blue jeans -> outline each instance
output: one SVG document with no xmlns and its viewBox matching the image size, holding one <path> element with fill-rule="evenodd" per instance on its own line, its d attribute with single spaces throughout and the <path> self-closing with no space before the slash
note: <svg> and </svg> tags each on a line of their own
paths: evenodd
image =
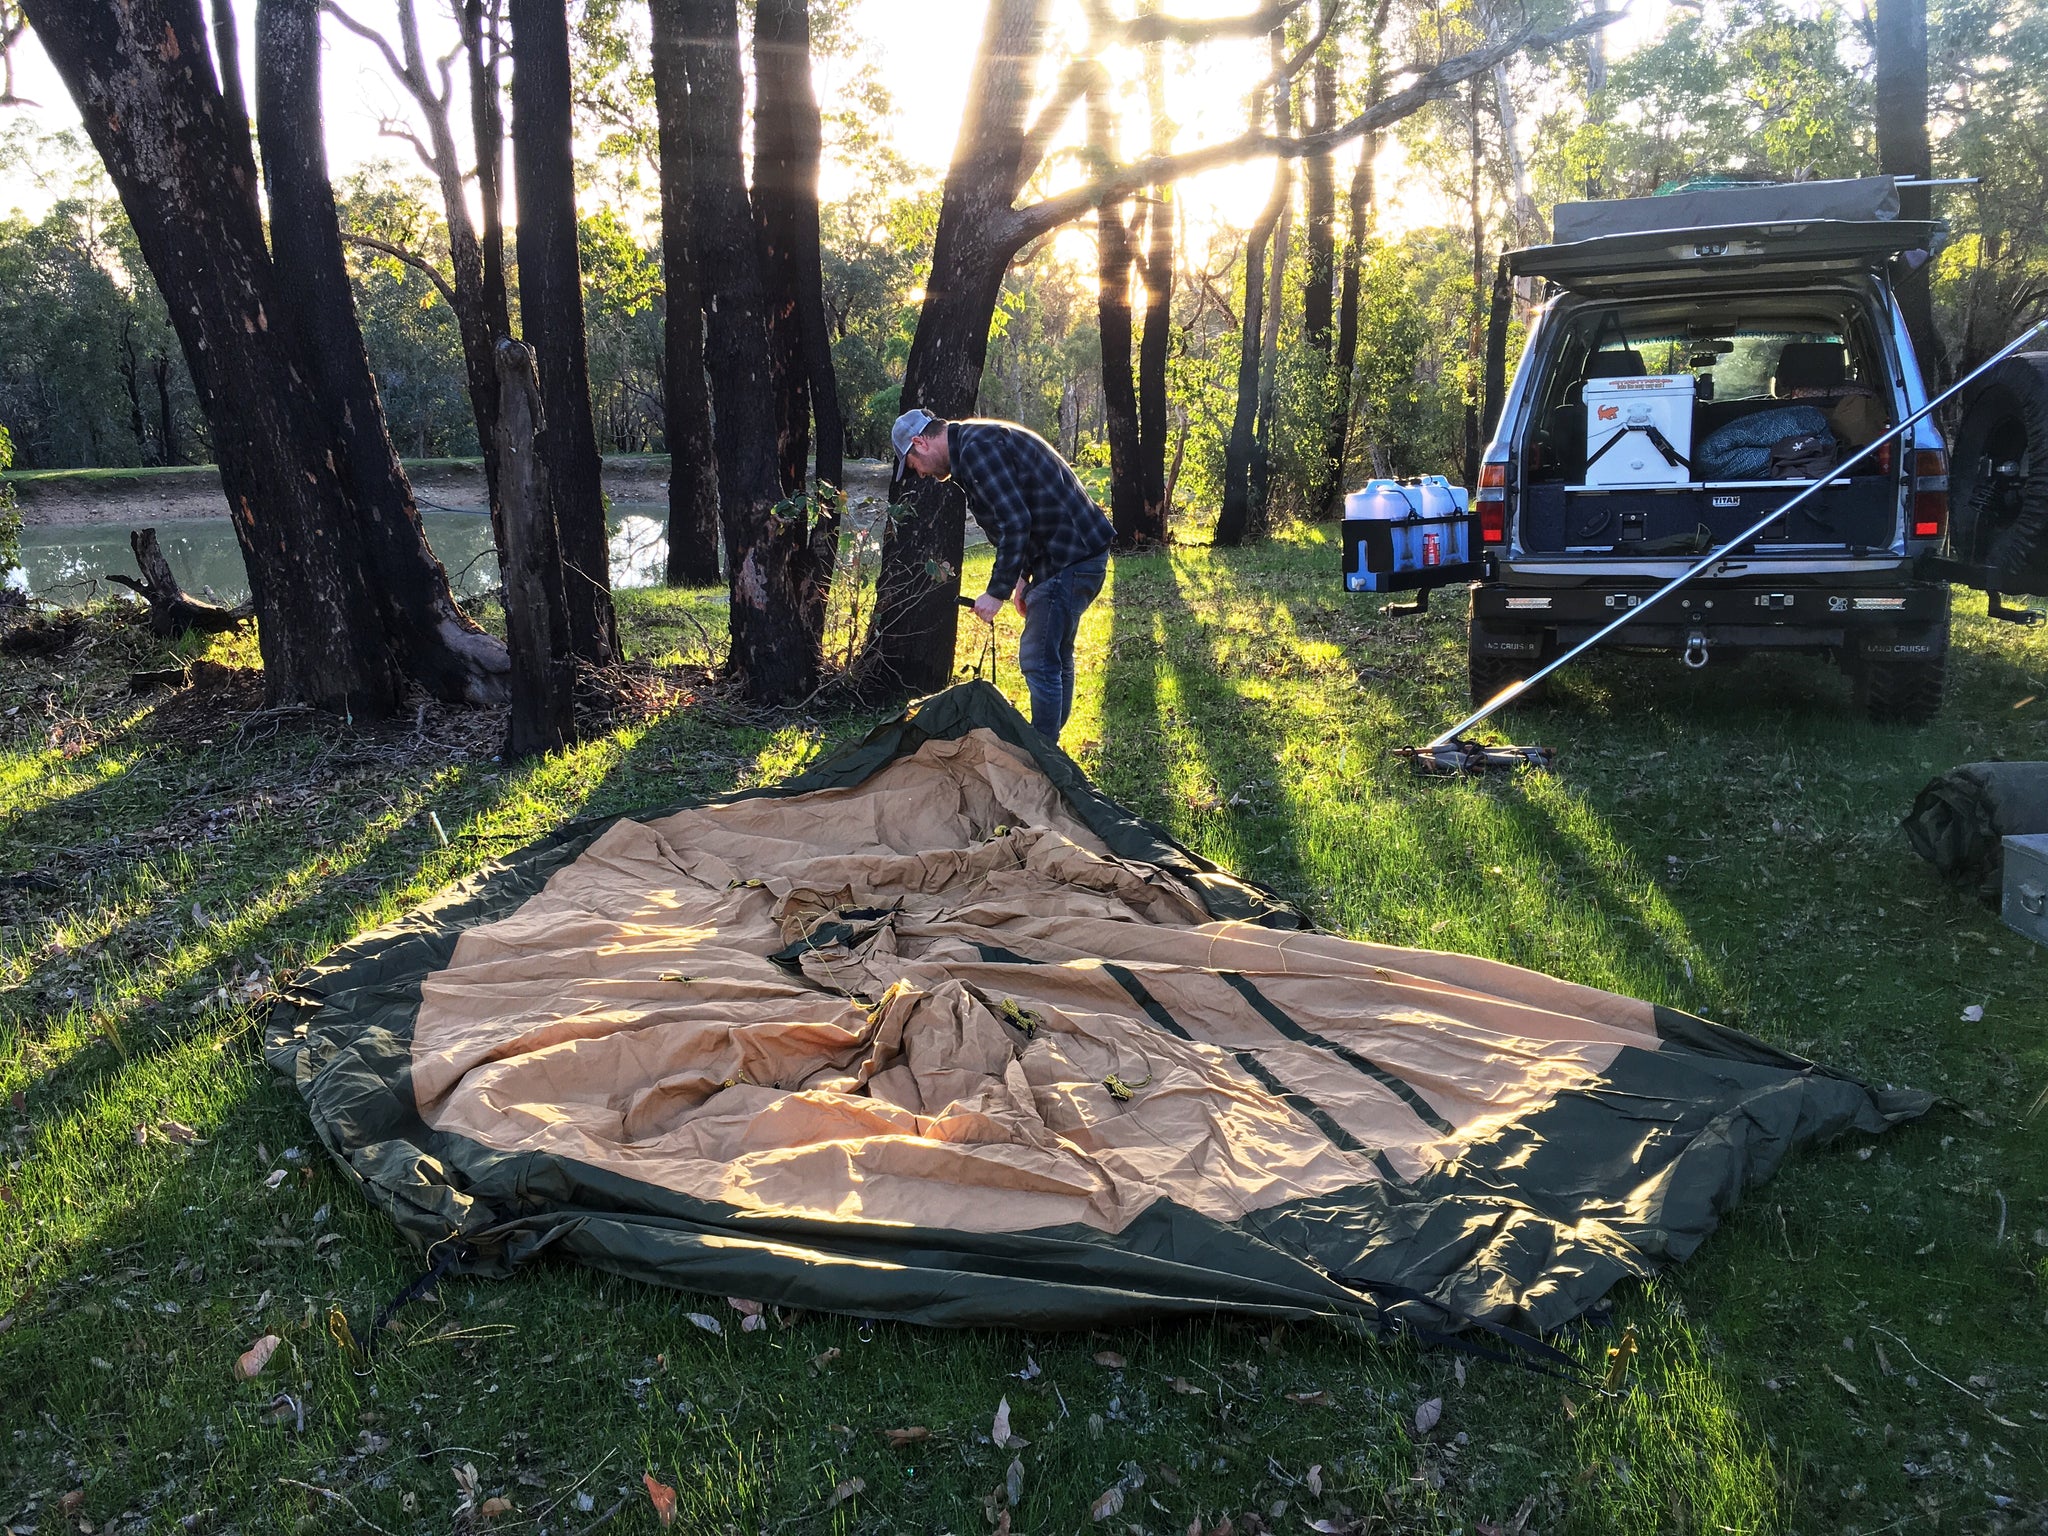
<svg viewBox="0 0 2048 1536">
<path fill-rule="evenodd" d="M 1025 595 L 1026 617 L 1019 648 L 1019 666 L 1029 691 L 1033 727 L 1055 745 L 1072 710 L 1075 684 L 1075 641 L 1081 617 L 1099 593 L 1107 575 L 1108 551 L 1075 563 L 1028 587 Z"/>
</svg>

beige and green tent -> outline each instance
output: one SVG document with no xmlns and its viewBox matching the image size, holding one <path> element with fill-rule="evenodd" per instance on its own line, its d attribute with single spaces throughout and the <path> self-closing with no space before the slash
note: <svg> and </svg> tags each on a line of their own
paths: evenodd
<svg viewBox="0 0 2048 1536">
<path fill-rule="evenodd" d="M 1617 1282 L 1687 1258 L 1749 1184 L 1769 1175 L 1795 1145 L 1852 1130 L 1876 1132 L 1929 1106 L 1927 1094 L 1879 1091 L 1699 1018 L 1490 960 L 1336 938 L 1097 794 L 990 686 L 947 691 L 785 786 L 576 827 L 492 865 L 394 926 L 362 936 L 302 980 L 274 1015 L 268 1057 L 297 1083 L 325 1146 L 407 1233 L 468 1270 L 501 1273 L 547 1252 L 666 1285 L 857 1315 L 951 1325 L 1079 1326 L 1168 1313 L 1349 1314 L 1549 1332 L 1594 1304 Z"/>
</svg>

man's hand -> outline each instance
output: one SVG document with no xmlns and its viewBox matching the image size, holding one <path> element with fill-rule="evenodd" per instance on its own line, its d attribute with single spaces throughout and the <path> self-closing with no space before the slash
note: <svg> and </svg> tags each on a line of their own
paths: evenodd
<svg viewBox="0 0 2048 1536">
<path fill-rule="evenodd" d="M 1002 607 L 1001 601 L 990 593 L 983 593 L 973 602 L 973 613 L 985 623 L 993 624 Z"/>
<path fill-rule="evenodd" d="M 1020 618 L 1028 618 L 1025 583 L 1020 577 L 1012 596 L 1012 602 Z"/>
</svg>

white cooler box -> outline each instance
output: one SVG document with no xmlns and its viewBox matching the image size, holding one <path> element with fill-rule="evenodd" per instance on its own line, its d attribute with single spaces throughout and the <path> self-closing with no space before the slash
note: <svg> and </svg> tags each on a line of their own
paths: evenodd
<svg viewBox="0 0 2048 1536">
<path fill-rule="evenodd" d="M 1694 479 L 1690 466 L 1695 379 L 1690 375 L 1596 379 L 1586 381 L 1583 390 L 1587 426 L 1586 439 L 1588 461 L 1583 484 L 1589 487 L 1637 487 L 1686 484 Z"/>
</svg>

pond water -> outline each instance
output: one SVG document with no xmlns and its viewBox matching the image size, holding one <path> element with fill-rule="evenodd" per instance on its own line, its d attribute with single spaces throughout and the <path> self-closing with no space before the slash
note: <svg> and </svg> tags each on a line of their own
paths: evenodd
<svg viewBox="0 0 2048 1536">
<path fill-rule="evenodd" d="M 128 537 L 128 524 L 92 526 L 30 526 L 22 529 L 20 570 L 8 574 L 8 584 L 50 601 L 71 606 L 126 590 L 104 580 L 107 571 L 137 575 Z M 231 607 L 247 600 L 249 594 L 244 562 L 228 518 L 166 520 L 157 524 L 160 545 L 180 583 L 190 592 Z M 422 514 L 429 545 L 444 564 L 458 597 L 470 598 L 500 585 L 488 516 L 479 512 L 426 510 Z M 614 589 L 661 585 L 666 561 L 666 506 L 660 503 L 612 501 L 611 580 Z"/>
</svg>

